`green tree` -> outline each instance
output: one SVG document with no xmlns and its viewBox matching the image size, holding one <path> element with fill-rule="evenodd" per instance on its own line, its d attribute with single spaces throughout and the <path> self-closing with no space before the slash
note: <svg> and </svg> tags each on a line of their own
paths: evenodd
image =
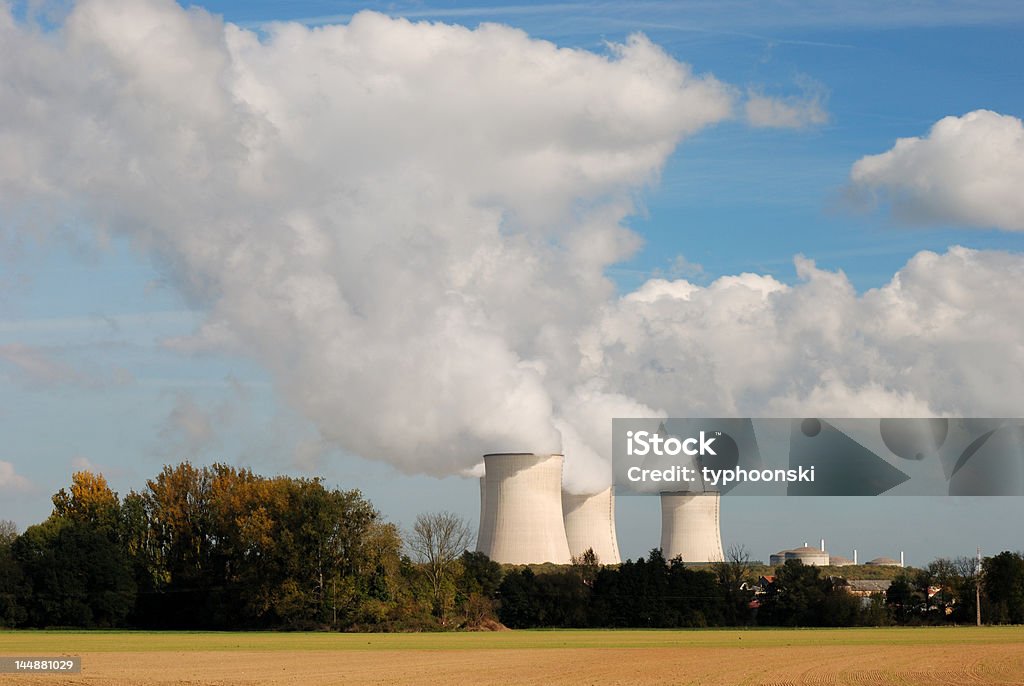
<svg viewBox="0 0 1024 686">
<path fill-rule="evenodd" d="M 735 545 L 730 547 L 724 560 L 716 563 L 712 566 L 724 599 L 725 622 L 730 625 L 747 624 L 752 620 L 750 604 L 754 596 L 753 591 L 749 589 L 749 582 L 753 581 L 751 570 L 750 554 L 745 547 Z"/>
<path fill-rule="evenodd" d="M 760 611 L 762 623 L 786 626 L 816 626 L 821 624 L 823 606 L 829 583 L 821 577 L 820 570 L 817 566 L 804 565 L 800 560 L 787 560 L 785 564 L 777 569 L 772 582 L 768 585 Z"/>
<path fill-rule="evenodd" d="M 417 517 L 407 544 L 415 561 L 419 564 L 431 588 L 434 611 L 444 626 L 447 613 L 454 599 L 455 587 L 455 580 L 458 575 L 458 561 L 469 545 L 472 535 L 466 521 L 457 515 L 447 512 L 422 514 Z"/>
<path fill-rule="evenodd" d="M 886 592 L 886 602 L 890 607 L 897 622 L 901 624 L 905 624 L 920 616 L 918 610 L 924 608 L 925 597 L 916 583 L 915 578 L 908 573 L 903 572 L 893 580 Z"/>
<path fill-rule="evenodd" d="M 526 628 L 539 626 L 541 613 L 539 592 L 535 574 L 528 567 L 520 570 L 512 570 L 506 574 L 499 588 L 500 600 L 499 616 L 502 623 L 511 628 Z"/>
<path fill-rule="evenodd" d="M 1020 624 L 1024 623 L 1024 555 L 1006 551 L 992 557 L 984 558 L 982 569 L 983 576 L 982 583 L 983 593 L 989 604 L 988 621 L 994 623 L 1005 623 Z"/>
<path fill-rule="evenodd" d="M 484 552 L 475 552 L 466 550 L 461 556 L 462 570 L 460 589 L 467 594 L 473 592 L 479 593 L 491 598 L 496 593 L 502 579 L 501 565 L 493 561 Z"/>
<path fill-rule="evenodd" d="M 13 627 L 21 624 L 27 619 L 27 612 L 23 604 L 28 595 L 28 590 L 25 585 L 24 576 L 20 565 L 13 555 L 12 546 L 18 536 L 15 524 L 9 520 L 0 520 L 0 627 Z"/>
<path fill-rule="evenodd" d="M 597 556 L 592 548 L 589 548 L 580 555 L 571 557 L 571 563 L 574 570 L 585 585 L 592 586 L 601 567 L 600 563 Z"/>
<path fill-rule="evenodd" d="M 950 617 L 957 603 L 962 601 L 959 595 L 959 578 L 957 568 L 954 561 L 944 558 L 939 558 L 928 564 L 927 569 L 929 586 L 934 586 L 938 589 L 929 600 L 929 606 L 937 621 L 945 621 Z"/>
<path fill-rule="evenodd" d="M 120 510 L 119 537 L 120 545 L 131 565 L 138 590 L 144 593 L 154 591 L 157 585 L 155 574 L 157 554 L 153 531 L 151 527 L 144 497 L 135 491 L 131 491 L 123 499 Z"/>
<path fill-rule="evenodd" d="M 10 545 L 18 536 L 17 526 L 12 520 L 0 520 L 0 549 Z"/>
<path fill-rule="evenodd" d="M 134 605 L 136 590 L 129 564 L 119 546 L 100 530 L 84 522 L 53 517 L 43 523 L 31 527 L 12 544 L 12 551 L 23 571 L 28 589 L 27 604 L 28 623 L 34 626 L 114 627 L 120 625 Z"/>
<path fill-rule="evenodd" d="M 174 467 L 166 466 L 156 478 L 148 481 L 144 497 L 153 539 L 153 560 L 155 576 L 162 587 L 180 591 L 197 589 L 203 585 L 205 572 L 209 564 L 212 539 L 210 535 L 211 525 L 209 475 L 206 470 L 197 469 L 187 461 Z"/>
</svg>

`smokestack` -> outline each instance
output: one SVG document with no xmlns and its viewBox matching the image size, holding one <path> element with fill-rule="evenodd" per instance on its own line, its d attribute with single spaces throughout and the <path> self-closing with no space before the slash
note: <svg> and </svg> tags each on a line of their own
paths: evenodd
<svg viewBox="0 0 1024 686">
<path fill-rule="evenodd" d="M 821 537 L 820 542 L 820 550 L 825 553 L 825 539 Z"/>
<path fill-rule="evenodd" d="M 661 492 L 662 525 L 661 548 L 665 559 L 671 559 L 679 555 L 684 562 L 711 562 L 724 560 L 720 529 L 720 492 L 699 493 L 687 492 Z"/>
<path fill-rule="evenodd" d="M 592 548 L 600 564 L 617 564 L 621 562 L 617 541 L 614 510 L 614 495 L 610 487 L 598 493 L 578 495 L 562 491 L 562 508 L 566 535 L 570 553 L 574 557 L 580 556 L 588 550 Z"/>
<path fill-rule="evenodd" d="M 904 561 L 904 551 L 900 551 L 900 566 L 903 567 L 905 566 Z"/>
<path fill-rule="evenodd" d="M 855 566 L 858 563 L 857 558 L 858 552 L 857 554 L 857 549 L 853 549 L 853 562 Z"/>
<path fill-rule="evenodd" d="M 505 564 L 526 564 L 550 562 L 558 564 L 569 564 L 570 556 L 562 514 L 561 493 L 562 455 L 538 455 L 530 453 L 504 453 L 484 455 L 485 471 L 481 500 L 483 508 L 478 549 L 494 561 Z"/>
</svg>

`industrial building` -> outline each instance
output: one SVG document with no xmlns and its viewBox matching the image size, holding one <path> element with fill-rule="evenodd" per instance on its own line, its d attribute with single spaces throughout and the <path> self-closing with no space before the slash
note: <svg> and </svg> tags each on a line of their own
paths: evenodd
<svg viewBox="0 0 1024 686">
<path fill-rule="evenodd" d="M 835 555 L 831 555 L 826 551 L 824 538 L 822 538 L 820 548 L 809 547 L 805 541 L 803 547 L 792 549 L 783 550 L 771 555 L 768 563 L 772 566 L 778 566 L 783 564 L 788 560 L 798 560 L 807 565 L 840 567 L 858 565 L 858 550 L 853 550 L 853 559 Z M 873 566 L 904 566 L 904 555 L 901 551 L 899 560 L 887 557 L 880 557 L 871 560 L 863 564 Z"/>
<path fill-rule="evenodd" d="M 836 555 L 830 555 L 825 548 L 825 542 L 822 538 L 819 548 L 810 547 L 806 542 L 801 548 L 783 550 L 771 555 L 769 562 L 772 566 L 784 565 L 787 560 L 798 560 L 806 565 L 819 566 L 848 566 L 856 564 L 856 551 L 854 551 L 854 560 Z"/>
<path fill-rule="evenodd" d="M 902 561 L 903 555 L 901 552 L 901 560 L 897 560 L 887 557 L 879 557 L 873 559 L 864 564 L 871 566 L 897 566 L 901 567 L 904 566 Z"/>
<path fill-rule="evenodd" d="M 785 557 L 786 561 L 793 560 L 797 560 L 801 562 L 805 565 L 816 566 L 828 566 L 830 561 L 830 555 L 824 550 L 808 546 L 805 546 L 791 550 L 785 552 Z"/>
</svg>

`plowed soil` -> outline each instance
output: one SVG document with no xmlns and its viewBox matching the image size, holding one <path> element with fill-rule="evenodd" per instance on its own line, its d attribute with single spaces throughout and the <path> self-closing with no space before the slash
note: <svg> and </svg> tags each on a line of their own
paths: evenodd
<svg viewBox="0 0 1024 686">
<path fill-rule="evenodd" d="M 78 675 L 0 675 L 0 684 L 90 684 L 133 685 L 208 684 L 233 685 L 419 684 L 445 686 L 460 684 L 674 684 L 783 686 L 793 684 L 1024 684 L 1024 627 L 1005 628 L 748 631 L 596 631 L 504 632 L 497 634 L 344 635 L 318 634 L 203 634 L 0 632 L 0 655 L 81 655 L 84 670 Z"/>
</svg>

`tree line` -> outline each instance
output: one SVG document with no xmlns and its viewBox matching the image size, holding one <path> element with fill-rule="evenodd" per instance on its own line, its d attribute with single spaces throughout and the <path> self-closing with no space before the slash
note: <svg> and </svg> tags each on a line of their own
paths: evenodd
<svg viewBox="0 0 1024 686">
<path fill-rule="evenodd" d="M 187 462 L 166 467 L 141 490 L 119 498 L 102 476 L 85 471 L 74 474 L 72 485 L 54 495 L 52 516 L 18 536 L 10 523 L 0 528 L 0 626 L 32 627 L 55 626 L 226 629 L 427 629 L 452 625 L 455 607 L 475 603 L 474 613 L 493 612 L 477 591 L 487 585 L 462 573 L 473 566 L 458 559 L 469 540 L 463 533 L 457 555 L 443 559 L 446 574 L 441 578 L 404 552 L 402 536 L 359 492 L 326 488 L 319 479 L 258 476 L 251 471 L 221 464 L 198 468 Z M 417 525 L 423 528 L 454 515 L 423 516 Z"/>
<path fill-rule="evenodd" d="M 589 551 L 568 566 L 518 567 L 500 565 L 469 549 L 473 540 L 465 520 L 447 512 L 420 515 L 404 535 L 356 491 L 329 489 L 318 479 L 258 476 L 250 470 L 219 464 L 199 468 L 187 462 L 165 468 L 142 489 L 120 498 L 100 475 L 85 471 L 74 474 L 71 486 L 54 494 L 52 516 L 19 535 L 11 523 L 0 522 L 0 627 L 131 627 L 157 629 L 259 629 L 392 631 L 470 628 L 581 627 L 834 626 L 974 622 L 978 594 L 986 623 L 1024 623 L 1024 555 L 1008 552 L 984 559 L 980 569 L 972 559 L 937 560 L 923 569 L 902 571 L 886 592 L 864 598 L 851 594 L 845 580 L 790 560 L 768 578 L 758 578 L 743 548 L 733 548 L 723 562 L 696 568 L 652 550 L 646 558 L 605 566 Z"/>
<path fill-rule="evenodd" d="M 976 598 L 980 594 L 982 619 L 987 623 L 1024 623 L 1024 555 L 1007 551 L 984 559 L 980 567 L 970 558 L 936 560 L 923 569 L 903 569 L 886 591 L 866 596 L 853 593 L 848 580 L 796 560 L 788 561 L 767 577 L 755 577 L 746 551 L 734 547 L 723 562 L 699 568 L 688 567 L 680 559 L 666 560 L 659 549 L 652 550 L 647 558 L 604 568 L 585 556 L 568 568 L 538 574 L 527 568 L 507 571 L 499 588 L 499 618 L 505 625 L 515 628 L 546 627 L 628 627 L 681 628 L 743 626 L 831 627 L 975 623 L 977 609 Z"/>
</svg>

